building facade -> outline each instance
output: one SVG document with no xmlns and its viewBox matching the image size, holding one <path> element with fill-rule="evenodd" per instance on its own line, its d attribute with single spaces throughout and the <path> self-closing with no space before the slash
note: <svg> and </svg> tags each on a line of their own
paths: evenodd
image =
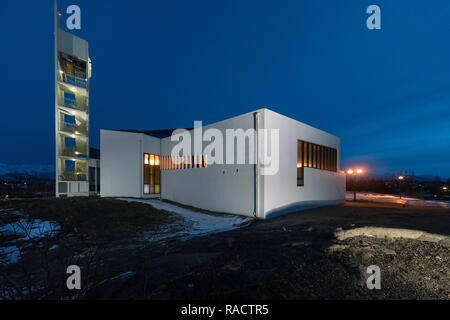
<svg viewBox="0 0 450 320">
<path fill-rule="evenodd" d="M 340 140 L 335 136 L 267 109 L 260 109 L 255 111 L 209 125 L 201 127 L 200 146 L 194 143 L 190 145 L 188 152 L 174 156 L 173 151 L 182 139 L 173 141 L 174 130 L 135 131 L 131 130 L 101 130 L 100 164 L 102 171 L 100 181 L 102 197 L 160 198 L 211 211 L 251 216 L 262 219 L 307 208 L 341 203 L 345 201 L 345 174 L 339 168 Z M 211 131 L 223 137 L 225 141 L 212 153 L 208 152 L 211 141 L 218 141 L 210 136 Z M 237 137 L 230 136 L 229 130 L 246 132 L 245 139 L 240 141 Z M 223 156 L 224 161 L 212 163 L 211 154 Z M 250 161 L 257 159 L 265 159 L 263 155 L 271 157 L 272 165 L 268 167 L 265 161 Z M 242 159 L 239 159 L 239 143 L 246 145 Z M 184 130 L 197 140 L 195 133 L 199 128 Z M 276 157 L 278 163 L 273 166 Z M 270 133 L 278 132 L 275 136 Z"/>
<path fill-rule="evenodd" d="M 87 41 L 60 29 L 60 14 L 55 0 L 55 54 L 55 101 L 56 177 L 56 196 L 87 196 L 91 193 L 89 183 L 89 80 L 91 76 L 91 61 L 89 57 L 89 50 Z"/>
</svg>

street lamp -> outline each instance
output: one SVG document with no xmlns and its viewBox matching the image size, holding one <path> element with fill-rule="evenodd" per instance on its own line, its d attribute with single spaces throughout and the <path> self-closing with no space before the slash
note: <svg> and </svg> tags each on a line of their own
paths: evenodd
<svg viewBox="0 0 450 320">
<path fill-rule="evenodd" d="M 364 172 L 364 170 L 360 168 L 355 169 L 357 170 L 352 169 L 348 169 L 347 172 L 348 175 L 351 175 L 356 174 L 356 176 L 362 175 Z M 356 191 L 354 187 L 354 201 L 356 201 Z"/>
<path fill-rule="evenodd" d="M 404 176 L 402 175 L 400 175 L 396 178 L 400 181 L 399 188 L 400 200 L 402 197 L 401 183 L 404 179 Z"/>
<path fill-rule="evenodd" d="M 442 187 L 443 192 L 444 191 L 447 191 L 449 189 L 447 188 L 449 187 L 446 186 Z"/>
</svg>

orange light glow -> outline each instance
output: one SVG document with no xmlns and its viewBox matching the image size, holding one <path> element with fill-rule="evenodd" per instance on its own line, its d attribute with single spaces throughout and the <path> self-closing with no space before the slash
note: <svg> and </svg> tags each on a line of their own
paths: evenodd
<svg viewBox="0 0 450 320">
<path fill-rule="evenodd" d="M 347 171 L 347 175 L 348 174 L 350 175 L 354 173 L 353 170 L 352 171 L 351 169 Z"/>
<path fill-rule="evenodd" d="M 362 174 L 363 173 L 363 169 L 357 169 L 356 173 L 358 174 Z"/>
<path fill-rule="evenodd" d="M 441 188 L 444 190 L 445 190 L 449 189 L 445 186 Z"/>
<path fill-rule="evenodd" d="M 403 176 L 399 176 L 398 178 L 399 180 L 403 180 L 405 178 Z"/>
</svg>

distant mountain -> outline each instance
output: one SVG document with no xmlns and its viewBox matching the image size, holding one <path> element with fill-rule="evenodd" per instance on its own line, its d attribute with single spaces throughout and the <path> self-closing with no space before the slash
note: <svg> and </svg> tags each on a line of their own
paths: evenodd
<svg viewBox="0 0 450 320">
<path fill-rule="evenodd" d="M 0 163 L 0 178 L 5 180 L 9 180 L 18 177 L 42 178 L 47 179 L 53 179 L 55 174 L 55 166 L 51 165 L 29 164 L 13 165 Z"/>
</svg>

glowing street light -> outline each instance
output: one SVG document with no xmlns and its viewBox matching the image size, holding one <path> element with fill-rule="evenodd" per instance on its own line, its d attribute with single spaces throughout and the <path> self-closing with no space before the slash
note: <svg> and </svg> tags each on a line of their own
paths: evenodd
<svg viewBox="0 0 450 320">
<path fill-rule="evenodd" d="M 357 175 L 362 175 L 364 172 L 364 170 L 360 168 L 356 168 L 358 169 L 349 169 L 345 172 L 349 175 L 357 174 L 355 175 L 359 176 Z M 356 190 L 354 190 L 354 201 L 356 201 Z"/>
<path fill-rule="evenodd" d="M 396 178 L 401 182 L 406 178 L 402 175 L 400 175 Z M 402 197 L 401 183 L 399 186 L 400 192 L 399 190 L 400 196 L 400 200 Z"/>
<path fill-rule="evenodd" d="M 351 175 L 355 173 L 358 174 L 363 174 L 364 172 L 364 170 L 360 168 L 359 168 L 355 170 L 353 169 L 349 169 L 347 170 L 347 174 Z"/>
<path fill-rule="evenodd" d="M 445 186 L 441 188 L 443 189 L 442 190 L 446 191 L 449 189 L 447 188 L 449 187 Z"/>
</svg>

